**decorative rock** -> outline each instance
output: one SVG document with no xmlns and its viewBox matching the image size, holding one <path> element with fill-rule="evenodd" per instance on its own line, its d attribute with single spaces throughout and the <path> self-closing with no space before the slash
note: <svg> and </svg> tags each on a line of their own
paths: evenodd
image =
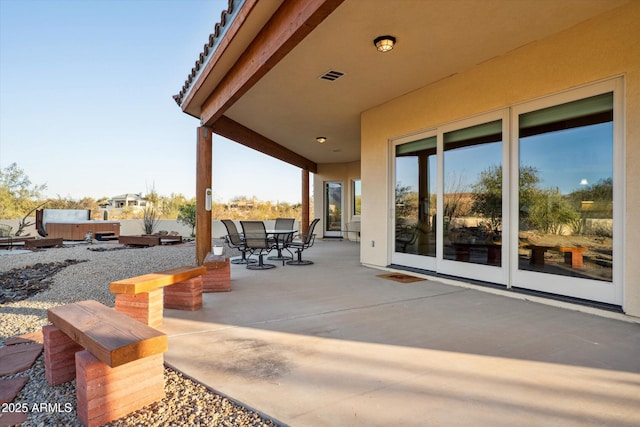
<svg viewBox="0 0 640 427">
<path fill-rule="evenodd" d="M 25 256 L 7 255 L 2 257 L 0 263 L 0 277 L 9 270 L 30 268 L 37 263 L 62 262 L 67 259 L 76 259 L 89 261 L 80 265 L 62 269 L 54 276 L 49 289 L 31 296 L 26 300 L 0 305 L 0 311 L 11 308 L 3 312 L 0 324 L 0 337 L 9 337 L 39 330 L 47 323 L 47 309 L 63 304 L 92 299 L 109 306 L 114 306 L 114 296 L 109 291 L 109 282 L 191 264 L 195 256 L 194 244 L 184 245 L 156 246 L 142 249 L 122 248 L 112 243 L 94 243 L 89 251 L 85 244 L 33 252 Z M 108 423 L 109 427 L 152 425 L 185 425 L 185 421 L 194 414 L 193 425 L 226 425 L 260 427 L 274 427 L 278 424 L 219 395 L 173 370 L 165 366 L 164 378 L 166 397 L 124 417 Z M 24 426 L 79 426 L 76 409 L 76 382 L 72 381 L 51 387 L 46 380 L 44 356 L 38 358 L 28 373 L 30 379 L 19 394 L 20 403 L 49 402 L 59 404 L 61 412 L 0 413 L 0 427 L 24 423 Z M 229 256 L 240 255 L 236 250 L 224 249 Z M 108 249 L 104 251 L 93 251 L 101 248 Z"/>
<path fill-rule="evenodd" d="M 76 264 L 83 261 L 73 260 L 66 260 L 62 262 L 55 262 L 44 264 L 38 263 L 28 267 L 14 269 L 0 274 L 0 304 L 11 302 L 20 301 L 48 289 L 48 288 L 53 281 L 52 277 L 62 269 L 70 265 Z"/>
<path fill-rule="evenodd" d="M 29 343 L 27 344 L 22 344 L 9 346 L 0 348 L 0 376 L 13 374 L 24 371 L 30 368 L 43 350 L 43 345 L 38 343 Z"/>
<path fill-rule="evenodd" d="M 0 413 L 0 427 L 7 427 L 12 426 L 19 425 L 25 422 L 27 418 L 25 412 L 8 412 L 6 413 Z"/>
<path fill-rule="evenodd" d="M 8 403 L 12 401 L 28 381 L 30 377 L 26 376 L 24 377 L 18 377 L 11 379 L 0 379 L 0 403 Z"/>
<path fill-rule="evenodd" d="M 29 343 L 34 342 L 39 343 L 43 343 L 43 338 L 42 331 L 36 331 L 38 332 L 29 333 L 18 336 L 16 336 L 9 338 L 5 341 L 5 345 L 9 346 L 10 345 Z"/>
</svg>

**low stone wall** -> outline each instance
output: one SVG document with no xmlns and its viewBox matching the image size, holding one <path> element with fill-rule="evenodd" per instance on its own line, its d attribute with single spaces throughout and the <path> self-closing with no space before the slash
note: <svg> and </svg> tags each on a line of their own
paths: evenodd
<svg viewBox="0 0 640 427">
<path fill-rule="evenodd" d="M 191 228 L 180 223 L 176 220 L 166 219 L 160 219 L 155 229 L 156 232 L 162 230 L 170 232 L 175 231 L 185 238 L 191 237 Z M 120 222 L 120 235 L 139 235 L 144 233 L 143 223 L 143 219 L 125 219 L 123 220 L 116 220 Z M 220 220 L 212 220 L 212 237 L 215 239 L 223 237 L 227 234 L 225 227 Z M 34 223 L 34 225 L 27 227 L 23 233 L 23 236 L 38 236 L 35 226 L 35 217 L 31 217 L 27 221 Z M 15 233 L 18 228 L 19 220 L 0 220 L 0 224 L 6 224 L 14 228 L 11 232 Z M 275 220 L 265 221 L 266 228 L 274 228 Z M 239 221 L 235 221 L 239 231 L 241 231 L 241 226 Z M 299 227 L 298 221 L 296 223 L 295 228 Z"/>
</svg>

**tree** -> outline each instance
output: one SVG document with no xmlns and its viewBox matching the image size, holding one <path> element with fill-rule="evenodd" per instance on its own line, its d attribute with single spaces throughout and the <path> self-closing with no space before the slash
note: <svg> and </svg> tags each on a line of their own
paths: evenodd
<svg viewBox="0 0 640 427">
<path fill-rule="evenodd" d="M 541 232 L 551 234 L 561 234 L 563 230 L 563 226 L 574 223 L 579 218 L 579 214 L 575 211 L 567 200 L 560 192 L 558 188 L 549 188 L 539 191 L 534 197 L 530 212 L 529 221 L 533 228 Z"/>
<path fill-rule="evenodd" d="M 13 163 L 3 170 L 0 169 L 0 218 L 5 219 L 14 219 L 23 216 L 36 207 L 39 203 L 38 201 L 41 197 L 41 192 L 46 189 L 46 184 L 40 185 L 33 185 L 23 170 L 18 167 L 16 163 Z"/>
<path fill-rule="evenodd" d="M 499 165 L 492 165 L 486 170 L 481 172 L 479 181 L 472 186 L 473 194 L 473 200 L 472 211 L 482 216 L 488 221 L 489 225 L 494 233 L 498 233 L 501 229 L 502 217 L 502 167 Z"/>
<path fill-rule="evenodd" d="M 418 194 L 416 191 L 412 191 L 412 187 L 400 185 L 402 184 L 397 182 L 395 194 L 396 218 L 401 219 L 418 219 Z"/>
<path fill-rule="evenodd" d="M 192 201 L 179 206 L 178 211 L 177 222 L 191 227 L 191 237 L 195 236 L 196 216 L 196 202 Z"/>
</svg>

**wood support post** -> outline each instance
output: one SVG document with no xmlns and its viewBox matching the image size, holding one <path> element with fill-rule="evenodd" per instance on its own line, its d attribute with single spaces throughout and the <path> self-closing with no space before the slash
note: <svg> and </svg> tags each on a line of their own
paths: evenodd
<svg viewBox="0 0 640 427">
<path fill-rule="evenodd" d="M 210 127 L 202 126 L 198 128 L 197 147 L 196 180 L 196 265 L 202 265 L 206 256 L 212 250 L 212 216 L 211 211 L 206 211 L 206 190 L 212 188 L 212 130 Z"/>
<path fill-rule="evenodd" d="M 302 197 L 301 202 L 302 206 L 301 219 L 301 233 L 305 235 L 308 231 L 310 222 L 309 209 L 309 169 L 301 169 L 302 186 Z"/>
</svg>

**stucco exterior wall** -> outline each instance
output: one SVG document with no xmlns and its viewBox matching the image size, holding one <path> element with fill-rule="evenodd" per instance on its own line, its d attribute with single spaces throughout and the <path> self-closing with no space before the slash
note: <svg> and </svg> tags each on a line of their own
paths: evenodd
<svg viewBox="0 0 640 427">
<path fill-rule="evenodd" d="M 352 181 L 360 178 L 360 161 L 346 163 L 318 164 L 318 170 L 313 179 L 313 190 L 314 212 L 315 218 L 320 218 L 320 222 L 316 226 L 315 233 L 320 239 L 323 235 L 324 225 L 324 183 L 329 181 L 334 182 L 342 182 L 343 186 L 343 222 L 346 223 L 354 220 L 353 215 L 351 201 L 353 197 L 352 190 Z"/>
<path fill-rule="evenodd" d="M 362 216 L 363 242 L 377 241 L 375 246 L 362 244 L 361 259 L 366 264 L 385 267 L 389 262 L 388 238 L 389 220 L 389 139 L 397 137 L 494 110 L 617 76 L 624 76 L 625 91 L 626 201 L 624 287 L 624 310 L 628 314 L 640 317 L 640 264 L 636 261 L 640 250 L 640 193 L 636 185 L 640 180 L 640 146 L 640 24 L 640 2 L 635 1 L 548 38 L 535 42 L 458 74 L 364 112 L 362 118 L 362 176 L 363 184 L 362 207 L 366 215 Z"/>
</svg>

